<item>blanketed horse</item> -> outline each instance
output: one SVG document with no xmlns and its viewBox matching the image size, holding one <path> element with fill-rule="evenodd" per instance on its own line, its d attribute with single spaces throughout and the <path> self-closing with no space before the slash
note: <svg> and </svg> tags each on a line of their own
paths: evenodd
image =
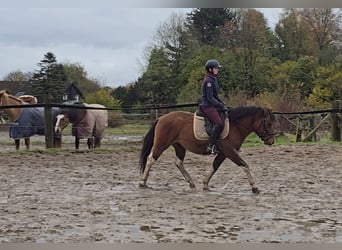
<svg viewBox="0 0 342 250">
<path fill-rule="evenodd" d="M 160 156 L 169 146 L 173 146 L 175 150 L 176 158 L 175 164 L 189 184 L 191 188 L 195 188 L 195 184 L 186 170 L 183 165 L 184 158 L 187 150 L 196 154 L 206 155 L 206 147 L 209 140 L 199 140 L 194 137 L 193 126 L 194 114 L 182 111 L 175 111 L 162 116 L 156 120 L 151 128 L 147 133 L 144 139 L 140 157 L 140 171 L 142 175 L 142 181 L 139 187 L 145 187 L 151 167 Z M 248 165 L 240 156 L 238 152 L 245 139 L 250 133 L 254 132 L 268 145 L 272 145 L 275 140 L 275 135 L 273 131 L 274 115 L 270 109 L 262 107 L 240 107 L 229 110 L 230 130 L 228 136 L 219 142 L 219 148 L 220 152 L 214 159 L 212 168 L 203 181 L 204 186 L 203 190 L 209 190 L 209 181 L 225 159 L 228 158 L 243 169 L 247 176 L 249 183 L 252 187 L 253 193 L 259 193 L 250 169 Z"/>
<path fill-rule="evenodd" d="M 7 108 L 3 109 L 5 113 L 9 116 L 10 121 L 10 125 L 9 134 L 11 139 L 12 137 L 15 141 L 15 146 L 18 151 L 20 144 L 20 139 L 24 138 L 25 142 L 26 149 L 30 149 L 30 137 L 35 134 L 40 135 L 45 135 L 45 113 L 43 107 L 30 107 L 28 108 Z M 17 105 L 30 104 L 22 100 L 24 99 L 31 102 L 31 104 L 37 103 L 35 97 L 31 96 L 24 96 L 20 98 L 10 95 L 3 91 L 0 91 L 0 105 Z M 59 112 L 59 108 L 52 108 L 52 122 L 54 123 Z M 54 146 L 60 147 L 61 143 L 61 137 L 56 135 L 54 137 Z"/>
<path fill-rule="evenodd" d="M 55 126 L 55 131 L 57 134 L 61 134 L 63 130 L 68 124 L 69 122 L 72 123 L 72 135 L 75 136 L 75 148 L 79 149 L 80 138 L 81 139 L 87 138 L 87 144 L 89 149 L 101 146 L 101 140 L 104 136 L 105 130 L 108 125 L 108 115 L 107 110 L 99 109 L 90 109 L 93 108 L 106 108 L 102 105 L 98 104 L 88 104 L 84 103 L 82 104 L 76 104 L 81 108 L 70 108 L 62 109 L 61 113 L 57 116 L 57 120 Z"/>
</svg>

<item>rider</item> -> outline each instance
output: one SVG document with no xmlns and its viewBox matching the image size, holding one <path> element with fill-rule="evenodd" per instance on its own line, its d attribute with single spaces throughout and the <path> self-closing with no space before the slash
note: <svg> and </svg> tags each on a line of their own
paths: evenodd
<svg viewBox="0 0 342 250">
<path fill-rule="evenodd" d="M 223 130 L 224 124 L 219 112 L 225 110 L 224 102 L 220 99 L 218 95 L 219 89 L 219 84 L 217 78 L 218 71 L 221 66 L 217 60 L 211 59 L 206 62 L 205 66 L 206 74 L 203 82 L 202 89 L 202 99 L 200 105 L 200 110 L 207 116 L 210 121 L 214 123 L 214 126 L 210 135 L 209 140 L 209 144 L 206 149 L 207 153 L 215 154 L 219 154 L 218 145 L 218 140 L 219 136 Z"/>
</svg>

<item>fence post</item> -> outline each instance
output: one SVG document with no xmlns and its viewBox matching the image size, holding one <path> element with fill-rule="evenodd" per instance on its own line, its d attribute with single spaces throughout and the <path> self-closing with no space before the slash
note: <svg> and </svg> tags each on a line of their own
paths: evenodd
<svg viewBox="0 0 342 250">
<path fill-rule="evenodd" d="M 297 117 L 297 125 L 296 138 L 296 142 L 301 142 L 302 132 L 302 120 L 301 120 L 302 118 L 299 114 Z"/>
<path fill-rule="evenodd" d="M 45 141 L 46 149 L 54 147 L 53 146 L 53 133 L 52 114 L 52 107 L 48 104 L 52 103 L 50 101 L 50 94 L 48 93 L 44 95 L 44 103 L 47 104 L 44 108 L 45 126 Z"/>
<path fill-rule="evenodd" d="M 308 136 L 306 141 L 311 141 L 309 142 L 316 141 L 316 134 L 314 130 L 315 126 L 314 125 L 314 115 L 310 116 L 308 119 L 309 127 L 310 131 L 313 131 L 312 134 L 311 132 L 309 136 Z"/>
<path fill-rule="evenodd" d="M 335 112 L 333 113 L 332 114 L 332 140 L 335 141 L 341 141 L 341 120 L 339 112 Z M 334 109 L 336 109 L 341 110 L 342 104 L 341 100 L 340 100 L 333 102 L 332 107 Z"/>
</svg>

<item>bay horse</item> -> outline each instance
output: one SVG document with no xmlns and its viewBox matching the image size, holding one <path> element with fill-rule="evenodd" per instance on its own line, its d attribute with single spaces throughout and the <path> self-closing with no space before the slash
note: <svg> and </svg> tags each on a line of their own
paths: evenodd
<svg viewBox="0 0 342 250">
<path fill-rule="evenodd" d="M 18 108 L 4 108 L 3 111 L 9 116 L 10 124 L 10 137 L 14 139 L 15 143 L 16 150 L 19 150 L 20 146 L 20 139 L 24 138 L 26 149 L 30 149 L 31 142 L 29 138 L 35 134 L 40 135 L 45 135 L 45 115 L 43 107 L 36 107 L 22 108 Z M 7 94 L 5 91 L 0 91 L 0 106 L 20 105 L 29 104 L 36 104 L 37 100 L 34 96 L 26 95 L 22 96 L 18 98 L 12 95 Z M 61 137 L 56 135 L 54 137 L 54 147 L 61 147 Z M 53 108 L 52 111 L 53 112 L 52 119 L 56 119 L 56 117 L 59 112 L 59 108 Z"/>
<path fill-rule="evenodd" d="M 194 137 L 193 126 L 194 114 L 189 112 L 181 111 L 175 111 L 164 115 L 157 119 L 144 137 L 143 144 L 140 155 L 140 172 L 142 175 L 142 180 L 139 187 L 146 187 L 146 183 L 152 166 L 166 149 L 171 145 L 175 149 L 176 159 L 175 163 L 187 182 L 190 184 L 190 188 L 195 188 L 195 184 L 183 165 L 184 160 L 187 150 L 196 154 L 206 155 L 206 148 L 208 144 L 208 140 L 199 140 Z M 249 106 L 251 107 L 239 107 L 230 109 L 228 114 L 230 125 L 229 133 L 227 137 L 220 140 L 219 145 L 220 153 L 215 156 L 212 166 L 212 168 L 204 179 L 203 184 L 203 190 L 209 190 L 209 181 L 225 159 L 228 158 L 243 169 L 246 174 L 253 193 L 259 193 L 259 189 L 257 188 L 249 166 L 240 156 L 238 152 L 245 139 L 250 133 L 255 132 L 266 145 L 272 145 L 275 140 L 275 134 L 273 131 L 274 115 L 270 109 L 262 107 Z"/>
<path fill-rule="evenodd" d="M 101 146 L 101 140 L 104 136 L 105 129 L 108 125 L 108 115 L 107 110 L 101 109 L 86 109 L 89 108 L 105 108 L 105 106 L 99 104 L 95 104 L 77 103 L 76 106 L 80 106 L 82 108 L 70 108 L 62 109 L 60 113 L 57 117 L 57 120 L 55 126 L 55 133 L 61 134 L 64 128 L 70 123 L 72 123 L 72 135 L 75 136 L 75 149 L 79 149 L 80 139 L 87 138 L 88 149 L 99 147 Z"/>
</svg>

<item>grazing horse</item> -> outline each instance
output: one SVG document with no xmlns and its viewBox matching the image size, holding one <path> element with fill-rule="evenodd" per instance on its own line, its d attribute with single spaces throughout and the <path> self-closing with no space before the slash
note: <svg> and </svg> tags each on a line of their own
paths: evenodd
<svg viewBox="0 0 342 250">
<path fill-rule="evenodd" d="M 76 104 L 82 108 L 70 108 L 62 109 L 61 113 L 57 116 L 57 120 L 55 126 L 55 131 L 57 134 L 61 134 L 64 128 L 71 122 L 72 124 L 72 135 L 75 136 L 75 149 L 79 149 L 80 139 L 87 138 L 87 144 L 89 149 L 99 147 L 101 146 L 101 140 L 104 136 L 105 129 L 108 125 L 108 115 L 107 110 L 97 109 L 86 109 L 89 108 L 106 108 L 102 105 L 96 104 L 77 103 L 79 104 Z"/>
<path fill-rule="evenodd" d="M 17 150 L 19 150 L 20 144 L 20 139 L 24 137 L 26 149 L 30 149 L 30 137 L 35 134 L 41 135 L 45 135 L 45 123 L 44 108 L 40 107 L 18 108 L 7 108 L 3 109 L 5 113 L 9 116 L 10 122 L 10 137 L 15 140 L 15 146 Z M 10 95 L 3 91 L 0 91 L 0 105 L 3 106 L 30 104 L 22 100 L 31 101 L 31 104 L 37 103 L 35 97 L 31 96 L 24 96 L 20 98 Z M 60 147 L 61 143 L 61 137 L 56 135 L 54 137 L 54 147 Z M 56 117 L 59 112 L 59 108 L 52 108 L 53 115 L 52 116 L 53 122 L 55 121 Z"/>
<path fill-rule="evenodd" d="M 191 188 L 195 188 L 193 181 L 188 173 L 183 166 L 186 150 L 188 150 L 196 154 L 206 154 L 206 147 L 209 140 L 198 140 L 194 137 L 193 126 L 194 114 L 182 111 L 175 111 L 162 116 L 156 120 L 144 138 L 143 145 L 140 156 L 140 171 L 142 175 L 142 181 L 139 187 L 146 187 L 146 183 L 149 175 L 150 170 L 153 164 L 170 145 L 174 146 L 176 157 L 176 165 L 186 180 L 190 185 Z M 213 162 L 212 168 L 204 180 L 204 190 L 208 190 L 209 181 L 225 159 L 228 158 L 238 165 L 242 167 L 248 178 L 249 183 L 252 187 L 253 193 L 259 193 L 249 167 L 247 163 L 241 158 L 238 152 L 245 139 L 250 133 L 254 132 L 268 145 L 272 145 L 275 140 L 275 134 L 273 131 L 274 115 L 270 109 L 261 107 L 240 107 L 229 110 L 230 131 L 227 137 L 220 140 L 219 145 L 220 154 L 217 154 Z"/>
</svg>

